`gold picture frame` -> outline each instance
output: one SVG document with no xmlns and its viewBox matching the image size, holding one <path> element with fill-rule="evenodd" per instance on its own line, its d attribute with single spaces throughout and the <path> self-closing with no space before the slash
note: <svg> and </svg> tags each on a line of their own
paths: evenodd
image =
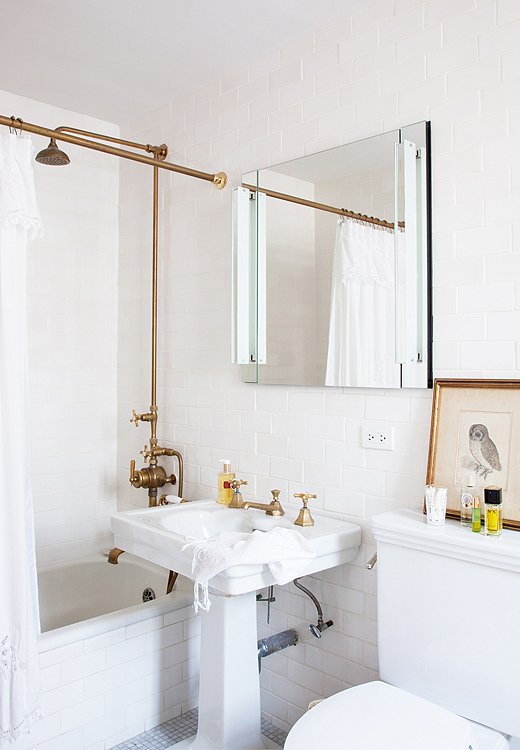
<svg viewBox="0 0 520 750">
<path fill-rule="evenodd" d="M 439 379 L 434 381 L 434 387 L 426 483 L 448 488 L 447 517 L 460 519 L 460 490 L 468 473 L 475 472 L 479 486 L 497 485 L 503 487 L 503 526 L 520 531 L 520 471 L 516 471 L 515 456 L 520 455 L 520 380 L 448 379 Z"/>
</svg>

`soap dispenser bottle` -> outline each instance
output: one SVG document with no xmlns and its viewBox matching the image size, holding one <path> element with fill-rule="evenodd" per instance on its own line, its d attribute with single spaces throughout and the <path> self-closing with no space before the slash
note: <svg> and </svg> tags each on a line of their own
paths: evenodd
<svg viewBox="0 0 520 750">
<path fill-rule="evenodd" d="M 217 502 L 225 505 L 229 505 L 233 496 L 233 488 L 231 487 L 231 483 L 235 478 L 235 473 L 231 472 L 231 463 L 229 459 L 224 459 L 220 461 L 224 466 L 218 475 L 218 495 Z"/>
</svg>

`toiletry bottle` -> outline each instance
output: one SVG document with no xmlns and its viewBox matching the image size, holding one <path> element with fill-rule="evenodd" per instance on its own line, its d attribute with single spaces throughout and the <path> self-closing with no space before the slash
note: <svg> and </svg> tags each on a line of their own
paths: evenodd
<svg viewBox="0 0 520 750">
<path fill-rule="evenodd" d="M 472 518 L 472 531 L 476 533 L 481 533 L 481 520 L 480 497 L 475 495 L 474 495 L 473 499 Z"/>
<path fill-rule="evenodd" d="M 231 481 L 235 479 L 235 473 L 231 472 L 231 463 L 229 459 L 225 459 L 220 461 L 223 463 L 223 468 L 218 475 L 218 495 L 217 502 L 225 505 L 229 505 L 233 496 L 233 490 L 231 487 Z"/>
<path fill-rule="evenodd" d="M 491 536 L 499 536 L 502 532 L 502 489 L 499 487 L 492 486 L 484 488 L 484 494 L 485 530 L 486 535 Z"/>
<path fill-rule="evenodd" d="M 462 525 L 466 526 L 470 526 L 472 522 L 473 499 L 475 494 L 476 486 L 476 477 L 475 472 L 469 472 L 467 479 L 467 483 L 461 488 L 460 499 L 460 520 Z"/>
</svg>

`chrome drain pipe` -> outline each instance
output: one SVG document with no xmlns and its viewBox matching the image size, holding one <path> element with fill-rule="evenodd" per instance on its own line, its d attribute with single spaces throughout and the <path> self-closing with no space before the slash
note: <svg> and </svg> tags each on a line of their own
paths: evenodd
<svg viewBox="0 0 520 750">
<path fill-rule="evenodd" d="M 290 646 L 295 646 L 299 640 L 299 633 L 293 629 L 288 629 L 259 640 L 257 643 L 258 663 L 258 671 L 261 672 L 261 659 Z"/>
</svg>

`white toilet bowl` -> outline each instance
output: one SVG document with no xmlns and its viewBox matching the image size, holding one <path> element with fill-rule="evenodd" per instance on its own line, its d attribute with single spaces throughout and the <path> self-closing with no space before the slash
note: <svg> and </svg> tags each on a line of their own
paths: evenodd
<svg viewBox="0 0 520 750">
<path fill-rule="evenodd" d="M 323 701 L 309 711 L 294 725 L 287 738 L 283 750 L 507 750 L 509 744 L 503 735 L 495 731 L 467 720 L 448 710 L 403 690 L 379 681 L 375 681 L 343 691 Z"/>
</svg>

